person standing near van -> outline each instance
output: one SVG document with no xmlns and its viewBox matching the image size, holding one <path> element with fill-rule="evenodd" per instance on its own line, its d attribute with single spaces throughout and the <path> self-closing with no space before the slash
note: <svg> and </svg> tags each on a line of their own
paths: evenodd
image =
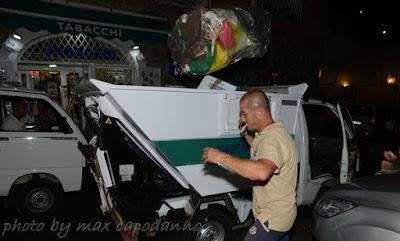
<svg viewBox="0 0 400 241">
<path fill-rule="evenodd" d="M 297 214 L 296 197 L 296 189 L 298 162 L 297 151 L 290 135 L 284 126 L 282 122 L 273 120 L 270 109 L 270 103 L 268 98 L 262 90 L 253 90 L 246 93 L 240 100 L 240 122 L 243 126 L 247 124 L 247 130 L 256 132 L 255 137 L 246 134 L 244 137 L 251 147 L 250 153 L 252 158 L 248 160 L 236 157 L 220 151 L 218 149 L 208 147 L 204 149 L 202 158 L 205 163 L 214 163 L 225 166 L 240 175 L 244 177 L 257 182 L 253 187 L 253 202 L 252 209 L 256 220 L 253 226 L 249 230 L 244 240 L 247 241 L 253 240 L 258 241 L 264 240 L 273 241 L 277 240 L 289 241 L 288 233 L 294 222 Z"/>
</svg>

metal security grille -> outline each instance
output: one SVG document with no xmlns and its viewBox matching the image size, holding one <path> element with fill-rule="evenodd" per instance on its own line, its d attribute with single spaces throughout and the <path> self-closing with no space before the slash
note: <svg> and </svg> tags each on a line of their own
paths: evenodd
<svg viewBox="0 0 400 241">
<path fill-rule="evenodd" d="M 95 78 L 99 80 L 100 80 L 114 84 L 123 85 L 130 85 L 132 84 L 133 72 L 131 69 L 120 69 L 100 68 L 96 68 L 95 71 Z"/>
<path fill-rule="evenodd" d="M 66 64 L 103 65 L 115 65 L 123 67 L 126 67 L 132 64 L 132 58 L 124 54 L 117 48 L 104 40 L 89 37 L 83 34 L 75 35 L 65 33 L 63 34 L 53 35 L 44 37 L 27 46 L 19 59 L 19 63 L 42 64 L 51 63 Z"/>
</svg>

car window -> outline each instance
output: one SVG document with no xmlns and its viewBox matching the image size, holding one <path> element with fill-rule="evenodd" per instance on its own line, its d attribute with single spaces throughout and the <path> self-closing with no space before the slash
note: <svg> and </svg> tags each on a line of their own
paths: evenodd
<svg viewBox="0 0 400 241">
<path fill-rule="evenodd" d="M 41 99 L 9 96 L 0 96 L 0 123 L 1 131 L 20 132 L 65 132 L 66 128 L 70 130 L 65 121 L 54 107 L 46 101 Z"/>
<path fill-rule="evenodd" d="M 326 106 L 320 105 L 305 104 L 303 105 L 307 123 L 308 131 L 310 136 L 318 136 L 334 138 L 342 138 L 342 132 L 340 120 L 330 108 Z"/>
</svg>

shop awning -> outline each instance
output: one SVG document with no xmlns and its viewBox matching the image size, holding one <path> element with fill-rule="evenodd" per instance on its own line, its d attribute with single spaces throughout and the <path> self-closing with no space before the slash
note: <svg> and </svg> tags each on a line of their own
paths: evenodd
<svg viewBox="0 0 400 241">
<path fill-rule="evenodd" d="M 67 32 L 73 34 L 77 34 L 82 33 L 94 37 L 100 36 L 109 39 L 117 38 L 123 40 L 131 40 L 137 43 L 143 42 L 164 44 L 166 43 L 170 26 L 168 22 L 161 18 L 136 15 L 131 16 L 109 12 L 86 9 L 70 6 L 62 5 L 40 1 L 28 0 L 13 0 L 9 1 L 0 1 L 0 24 L 8 28 L 16 29 L 20 27 L 24 27 L 32 31 L 46 30 L 52 33 L 58 33 Z"/>
</svg>

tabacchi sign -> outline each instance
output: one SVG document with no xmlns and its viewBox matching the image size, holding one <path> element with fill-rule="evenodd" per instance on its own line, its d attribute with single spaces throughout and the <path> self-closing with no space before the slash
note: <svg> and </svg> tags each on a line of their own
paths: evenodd
<svg viewBox="0 0 400 241">
<path fill-rule="evenodd" d="M 120 29 L 107 27 L 103 26 L 87 25 L 72 23 L 70 23 L 58 21 L 57 23 L 60 31 L 79 33 L 87 34 L 88 35 L 94 35 L 108 37 L 112 37 L 121 38 L 122 36 L 122 30 Z"/>
</svg>

